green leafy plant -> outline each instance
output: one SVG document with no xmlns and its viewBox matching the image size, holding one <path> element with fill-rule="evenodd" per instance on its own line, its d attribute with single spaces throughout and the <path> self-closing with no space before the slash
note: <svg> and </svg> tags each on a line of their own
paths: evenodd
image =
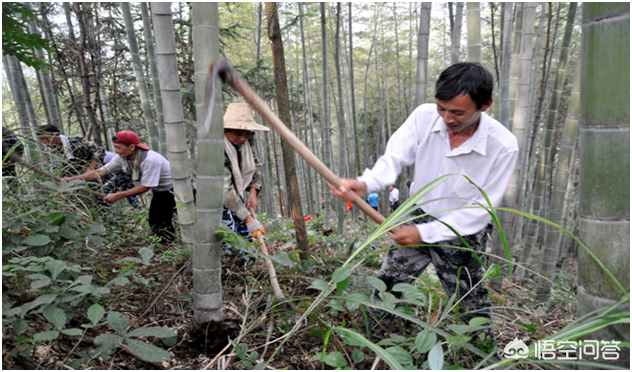
<svg viewBox="0 0 632 372">
<path fill-rule="evenodd" d="M 41 34 L 29 34 L 26 19 L 34 16 L 33 12 L 28 9 L 24 4 L 15 2 L 3 2 L 2 7 L 2 49 L 4 54 L 10 55 L 14 55 L 22 62 L 37 69 L 47 66 L 46 62 L 41 60 L 34 55 L 33 48 L 50 50 L 47 40 L 42 38 Z"/>
<path fill-rule="evenodd" d="M 460 324 L 446 325 L 447 331 L 430 324 L 408 314 L 401 305 L 401 301 L 385 291 L 386 287 L 378 278 L 368 279 L 383 301 L 373 304 L 366 295 L 359 293 L 348 294 L 343 299 L 350 310 L 365 307 L 372 307 L 389 313 L 409 322 L 416 324 L 442 338 L 451 349 L 456 350 L 463 348 L 480 357 L 481 361 L 477 368 L 488 365 L 497 367 L 520 364 L 505 360 L 500 362 L 495 358 L 494 353 L 481 350 L 470 343 L 474 334 L 487 326 L 483 320 L 475 318 L 468 324 Z M 338 286 L 350 277 L 352 271 L 364 258 L 356 259 L 362 251 L 391 229 L 409 221 L 406 217 L 416 206 L 417 201 L 446 179 L 456 175 L 445 175 L 423 187 L 413 196 L 401 205 L 399 209 L 378 226 L 365 242 L 349 256 L 344 264 L 333 272 L 329 281 L 318 279 L 312 282 L 310 287 L 321 292 L 305 311 L 294 327 L 289 331 L 290 335 L 296 332 L 298 325 L 320 306 L 322 302 L 342 299 L 331 296 Z M 410 362 L 413 350 L 402 347 L 410 341 L 406 338 L 389 340 L 393 345 L 389 352 L 368 340 L 356 332 L 345 327 L 334 327 L 337 332 L 353 338 L 357 344 L 367 347 L 380 357 L 393 369 L 401 369 Z M 560 226 L 528 213 L 502 208 L 494 208 L 483 191 L 478 188 L 488 204 L 463 208 L 483 208 L 490 213 L 504 244 L 507 264 L 511 270 L 511 256 L 504 232 L 495 214 L 495 210 L 505 210 L 552 225 L 570 236 L 587 252 L 622 291 L 624 295 L 623 301 L 629 302 L 629 294 L 599 260 L 581 241 Z M 602 316 L 596 316 L 587 320 L 591 327 L 587 331 L 585 325 L 581 325 L 564 332 L 559 332 L 550 336 L 558 340 L 576 338 L 617 322 L 629 321 L 629 311 Z M 444 347 L 441 342 L 436 342 L 428 351 L 427 359 L 421 367 L 437 369 L 446 368 Z M 320 353 L 315 358 L 324 362 L 328 360 L 330 366 L 346 367 L 334 350 L 328 354 Z M 423 334 L 415 344 L 419 344 L 420 350 L 426 351 L 429 346 L 430 334 Z M 488 266 L 486 277 L 500 273 L 496 265 Z M 458 301 L 451 297 L 448 310 L 458 305 Z M 452 247 L 472 251 L 463 238 L 457 234 L 466 247 Z M 272 358 L 282 349 L 286 337 L 277 348 Z M 339 302 L 332 307 L 339 308 Z M 421 301 L 417 297 L 412 302 Z M 405 292 L 412 293 L 401 287 Z"/>
<path fill-rule="evenodd" d="M 171 329 L 166 327 L 151 327 L 137 328 L 128 332 L 129 320 L 119 312 L 112 311 L 107 314 L 105 325 L 109 326 L 115 333 L 103 333 L 94 338 L 94 342 L 96 347 L 95 351 L 102 357 L 109 357 L 121 345 L 127 345 L 134 354 L 143 360 L 150 362 L 158 362 L 169 360 L 170 356 L 168 352 L 161 348 L 143 341 L 140 339 L 146 337 L 155 337 L 173 345 L 174 338 L 177 337 L 177 333 Z M 104 314 L 97 308 L 91 315 L 92 326 L 96 325 Z"/>
</svg>

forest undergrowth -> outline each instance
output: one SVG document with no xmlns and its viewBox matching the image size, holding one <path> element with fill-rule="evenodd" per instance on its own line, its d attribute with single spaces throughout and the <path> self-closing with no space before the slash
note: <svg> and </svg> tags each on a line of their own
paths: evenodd
<svg viewBox="0 0 632 372">
<path fill-rule="evenodd" d="M 376 277 L 381 261 L 380 254 L 371 254 L 327 291 L 327 279 L 336 277 L 343 263 L 377 227 L 362 217 L 348 215 L 343 235 L 334 230 L 323 233 L 322 219 L 315 216 L 308 223 L 311 259 L 299 261 L 291 220 L 260 216 L 269 233 L 265 236 L 286 300 L 274 301 L 264 262 L 259 255 L 254 265 L 244 268 L 244 260 L 223 257 L 222 272 L 224 323 L 216 329 L 200 329 L 193 324 L 191 277 L 188 266 L 191 251 L 179 243 L 162 246 L 150 238 L 144 212 L 124 203 L 104 207 L 79 191 L 84 185 L 76 183 L 61 185 L 35 177 L 17 187 L 3 187 L 3 367 L 9 369 L 246 369 L 263 368 L 280 369 L 381 368 L 482 368 L 499 356 L 492 345 L 484 345 L 476 340 L 476 331 L 488 326 L 481 317 L 464 324 L 455 321 L 454 300 L 447 297 L 431 267 L 412 284 L 393 289 L 401 292 L 401 301 L 389 294 L 381 293 L 385 306 L 408 317 L 397 318 L 382 341 L 373 343 L 365 336 L 368 297 L 374 288 L 382 293 L 385 285 Z M 502 293 L 491 291 L 495 347 L 499 349 L 518 337 L 528 344 L 562 329 L 575 319 L 575 263 L 570 263 L 555 280 L 552 294 L 547 300 L 538 300 L 534 280 L 517 283 L 504 280 Z M 384 252 L 391 242 L 385 234 L 374 241 L 364 253 Z M 224 234 L 231 243 L 257 255 L 257 248 L 230 234 Z M 475 353 L 478 349 L 487 352 L 487 361 Z M 539 368 L 527 363 L 518 368 Z"/>
</svg>

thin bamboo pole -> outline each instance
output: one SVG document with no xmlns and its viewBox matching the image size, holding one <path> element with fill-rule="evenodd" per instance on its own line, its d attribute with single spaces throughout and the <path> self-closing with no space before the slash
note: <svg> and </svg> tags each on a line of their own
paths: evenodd
<svg viewBox="0 0 632 372">
<path fill-rule="evenodd" d="M 269 273 L 270 280 L 273 292 L 276 299 L 284 299 L 285 297 L 280 287 L 277 277 L 276 271 L 274 266 L 272 262 L 269 258 L 269 252 L 265 243 L 264 239 L 263 234 L 259 233 L 256 238 L 264 255 L 264 262 L 266 266 Z M 250 209 L 252 216 L 256 219 L 256 214 L 254 209 Z"/>
</svg>

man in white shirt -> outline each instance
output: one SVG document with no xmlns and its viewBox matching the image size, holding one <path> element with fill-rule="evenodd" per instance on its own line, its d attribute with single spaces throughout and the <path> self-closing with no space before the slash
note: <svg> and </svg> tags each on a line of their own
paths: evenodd
<svg viewBox="0 0 632 372">
<path fill-rule="evenodd" d="M 106 175 L 121 172 L 128 174 L 138 185 L 128 190 L 107 194 L 103 200 L 113 203 L 123 198 L 143 194 L 151 189 L 153 194 L 149 209 L 148 222 L 154 234 L 158 236 L 162 244 L 171 242 L 175 237 L 175 229 L 172 221 L 176 206 L 173 189 L 170 165 L 169 161 L 158 153 L 151 150 L 148 146 L 141 143 L 136 133 L 131 131 L 120 131 L 113 137 L 114 149 L 117 155 L 108 163 L 97 170 L 89 171 L 81 175 L 62 179 L 66 182 L 77 179 L 92 181 L 102 178 Z"/>
<path fill-rule="evenodd" d="M 389 199 L 391 207 L 391 210 L 394 211 L 399 207 L 399 190 L 392 185 L 388 187 L 390 191 L 389 195 Z"/>
<path fill-rule="evenodd" d="M 485 113 L 492 103 L 493 77 L 481 65 L 470 63 L 457 63 L 442 72 L 436 84 L 435 104 L 424 104 L 418 107 L 389 139 L 385 153 L 377 161 L 372 169 L 367 169 L 359 179 L 344 179 L 339 189 L 331 189 L 334 195 L 344 200 L 352 200 L 354 192 L 361 195 L 381 189 L 394 183 L 404 166 L 415 164 L 413 192 L 441 176 L 448 174 L 457 174 L 448 178 L 418 202 L 424 211 L 419 209 L 412 214 L 418 216 L 410 225 L 403 225 L 392 234 L 395 246 L 414 246 L 389 251 L 378 274 L 390 290 L 396 283 L 411 282 L 432 262 L 446 292 L 451 296 L 455 293 L 460 297 L 460 313 L 463 321 L 478 316 L 490 317 L 488 290 L 480 283 L 485 271 L 472 252 L 442 246 L 465 246 L 448 225 L 458 232 L 474 251 L 484 251 L 487 236 L 491 231 L 491 217 L 484 208 L 453 209 L 461 207 L 479 207 L 487 204 L 482 194 L 463 175 L 467 176 L 486 193 L 494 206 L 499 206 L 519 155 L 516 137 L 500 123 Z M 380 301 L 375 291 L 371 300 Z M 430 215 L 421 217 L 426 211 Z M 483 261 L 485 256 L 478 255 Z"/>
</svg>

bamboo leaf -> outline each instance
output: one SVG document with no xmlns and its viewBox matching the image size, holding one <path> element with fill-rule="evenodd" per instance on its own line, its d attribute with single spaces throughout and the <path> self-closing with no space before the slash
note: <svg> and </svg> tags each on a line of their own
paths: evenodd
<svg viewBox="0 0 632 372">
<path fill-rule="evenodd" d="M 372 342 L 368 340 L 362 335 L 352 330 L 347 329 L 343 327 L 335 327 L 334 329 L 338 332 L 344 335 L 353 339 L 359 343 L 369 348 L 393 369 L 397 370 L 401 370 L 405 369 L 393 356 L 381 347 Z"/>
</svg>

